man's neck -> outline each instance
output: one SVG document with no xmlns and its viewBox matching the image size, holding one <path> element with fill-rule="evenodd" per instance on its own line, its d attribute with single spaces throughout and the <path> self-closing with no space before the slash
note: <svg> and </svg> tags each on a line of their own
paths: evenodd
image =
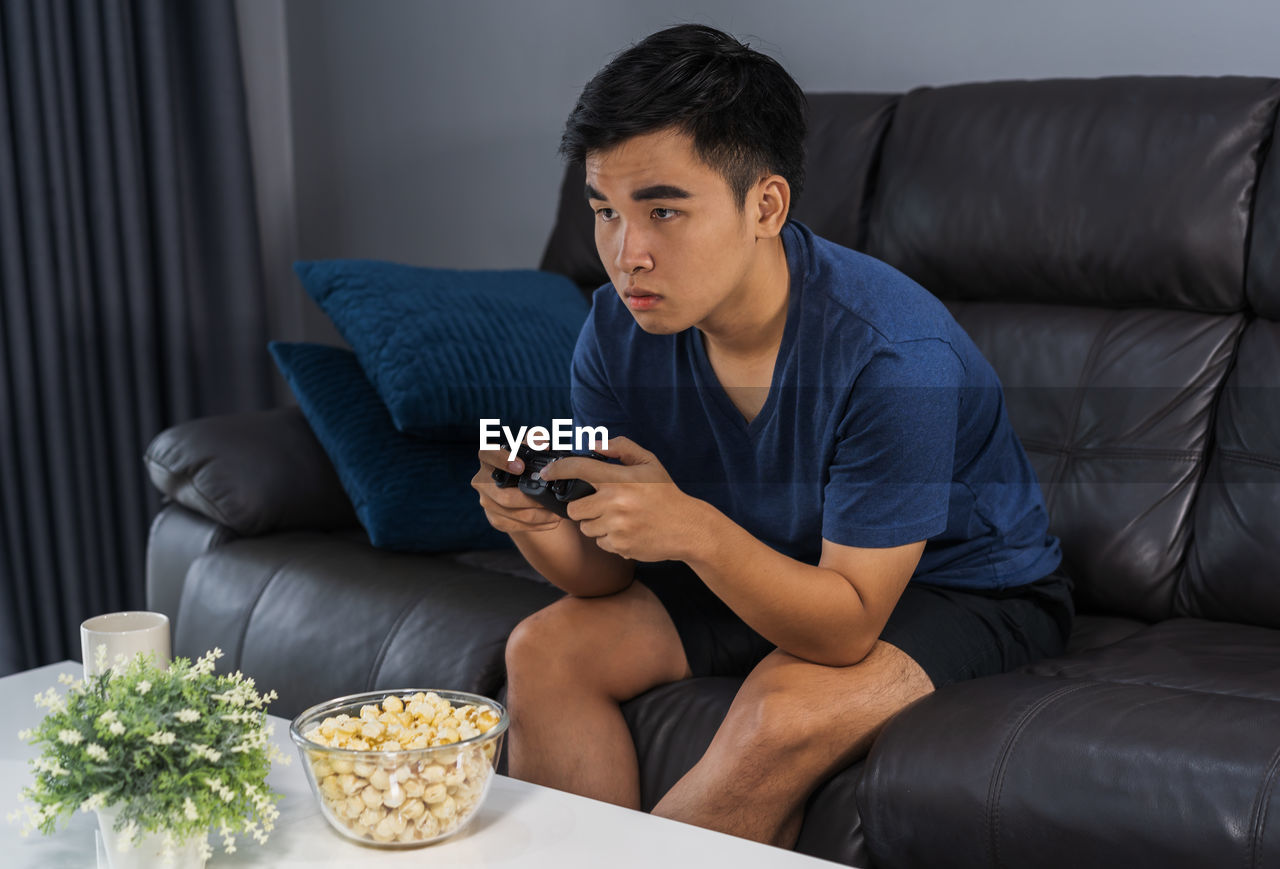
<svg viewBox="0 0 1280 869">
<path fill-rule="evenodd" d="M 741 288 L 697 327 L 702 334 L 705 347 L 708 353 L 724 359 L 748 361 L 776 353 L 784 333 L 788 306 L 790 273 L 781 236 L 757 242 L 757 262 L 750 270 Z"/>
</svg>

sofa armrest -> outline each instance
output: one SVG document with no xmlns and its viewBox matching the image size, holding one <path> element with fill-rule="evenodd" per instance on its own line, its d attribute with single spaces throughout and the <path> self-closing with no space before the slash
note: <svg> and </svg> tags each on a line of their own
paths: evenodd
<svg viewBox="0 0 1280 869">
<path fill-rule="evenodd" d="M 151 481 L 164 495 L 188 509 L 234 531 L 239 536 L 255 536 L 279 530 L 345 528 L 359 524 L 353 508 L 329 460 L 297 406 L 271 410 L 206 417 L 179 424 L 158 434 L 145 451 L 145 461 Z"/>
<path fill-rule="evenodd" d="M 237 534 L 227 527 L 174 503 L 164 505 L 152 522 L 147 549 L 146 576 L 146 602 L 148 610 L 169 616 L 172 625 L 176 625 L 179 606 L 188 570 L 197 557 L 215 548 L 238 538 Z"/>
</svg>

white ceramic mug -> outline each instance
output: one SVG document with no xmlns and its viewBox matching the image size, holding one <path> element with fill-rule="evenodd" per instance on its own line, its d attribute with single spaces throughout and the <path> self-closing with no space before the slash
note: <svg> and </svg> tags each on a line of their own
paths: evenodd
<svg viewBox="0 0 1280 869">
<path fill-rule="evenodd" d="M 111 666 L 119 654 L 129 661 L 139 652 L 153 652 L 157 664 L 163 667 L 171 660 L 169 618 L 162 613 L 139 611 L 127 611 L 100 615 L 85 620 L 80 627 L 84 675 L 88 678 L 98 674 L 97 658 L 99 646 L 105 647 L 107 667 Z"/>
</svg>

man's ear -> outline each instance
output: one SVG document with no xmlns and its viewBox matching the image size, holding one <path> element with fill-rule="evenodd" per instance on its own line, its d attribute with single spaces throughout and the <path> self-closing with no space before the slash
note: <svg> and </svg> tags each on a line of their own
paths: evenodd
<svg viewBox="0 0 1280 869">
<path fill-rule="evenodd" d="M 778 236 L 786 222 L 790 210 L 791 194 L 789 183 L 782 176 L 774 174 L 762 178 L 757 184 L 752 193 L 757 238 L 770 238 Z"/>
</svg>

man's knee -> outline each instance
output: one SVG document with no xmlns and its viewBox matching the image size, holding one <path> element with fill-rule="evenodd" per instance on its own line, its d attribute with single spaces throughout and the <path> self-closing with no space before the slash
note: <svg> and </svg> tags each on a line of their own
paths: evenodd
<svg viewBox="0 0 1280 869">
<path fill-rule="evenodd" d="M 782 758 L 809 755 L 823 757 L 846 751 L 870 740 L 894 713 L 932 690 L 932 685 L 920 669 L 899 650 L 878 642 L 870 655 L 851 667 L 829 668 L 785 656 L 790 661 L 779 666 L 777 660 L 767 660 L 745 682 L 729 711 L 736 737 L 745 751 Z"/>
<path fill-rule="evenodd" d="M 810 749 L 818 743 L 830 724 L 829 718 L 780 670 L 772 669 L 747 680 L 732 704 L 728 721 L 739 745 L 744 752 L 768 757 L 779 758 Z"/>
<path fill-rule="evenodd" d="M 522 680 L 531 675 L 554 677 L 564 662 L 574 660 L 577 656 L 574 646 L 581 636 L 585 614 L 579 612 L 575 620 L 572 606 L 565 606 L 576 601 L 572 598 L 565 598 L 529 615 L 515 626 L 507 641 L 505 651 L 506 668 L 509 680 Z"/>
<path fill-rule="evenodd" d="M 601 693 L 620 702 L 657 686 L 690 675 L 679 636 L 661 604 L 647 589 L 634 585 L 613 595 L 589 598 L 566 597 L 524 619 L 515 627 L 506 644 L 508 680 L 523 687 L 540 684 L 567 690 Z"/>
</svg>

